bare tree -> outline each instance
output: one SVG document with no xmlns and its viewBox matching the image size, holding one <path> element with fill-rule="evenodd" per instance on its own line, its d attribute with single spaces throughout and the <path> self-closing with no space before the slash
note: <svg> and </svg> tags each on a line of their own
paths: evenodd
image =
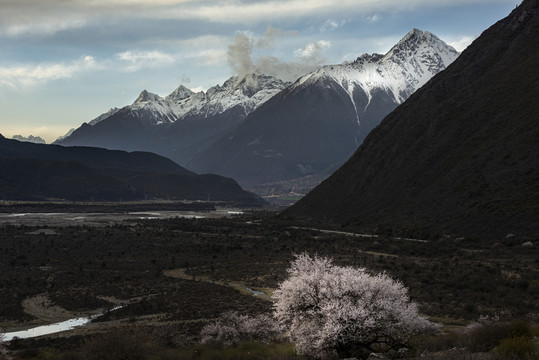
<svg viewBox="0 0 539 360">
<path fill-rule="evenodd" d="M 406 347 L 410 337 L 420 332 L 437 327 L 418 314 L 417 305 L 410 300 L 406 288 L 398 281 L 394 280 L 385 274 L 370 274 L 363 268 L 344 267 L 333 265 L 330 259 L 316 256 L 312 258 L 305 253 L 296 256 L 288 271 L 289 277 L 279 287 L 274 296 L 275 316 L 280 324 L 288 328 L 291 340 L 295 345 L 298 353 L 316 357 L 326 357 L 335 352 L 341 357 L 363 357 L 372 352 L 381 352 L 398 351 Z"/>
</svg>

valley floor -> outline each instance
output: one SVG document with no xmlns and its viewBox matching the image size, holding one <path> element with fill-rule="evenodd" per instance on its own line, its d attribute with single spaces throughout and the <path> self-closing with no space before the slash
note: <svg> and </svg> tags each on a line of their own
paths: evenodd
<svg viewBox="0 0 539 360">
<path fill-rule="evenodd" d="M 12 348 L 50 347 L 71 350 L 78 348 L 87 336 L 120 326 L 138 327 L 173 348 L 197 342 L 201 328 L 224 312 L 235 310 L 249 315 L 271 311 L 271 293 L 286 276 L 286 269 L 295 254 L 305 252 L 333 258 L 337 264 L 361 266 L 373 271 L 385 271 L 405 284 L 423 313 L 447 326 L 461 326 L 483 315 L 495 315 L 509 319 L 521 318 L 533 323 L 539 319 L 539 247 L 535 244 L 525 244 L 517 237 L 481 240 L 449 235 L 433 239 L 407 239 L 384 236 L 356 236 L 345 229 L 318 230 L 313 224 L 293 224 L 278 220 L 273 212 L 262 211 L 212 218 L 129 219 L 95 226 L 84 224 L 31 226 L 3 221 L 0 225 L 0 304 L 0 327 L 7 332 L 104 312 L 89 324 L 68 332 L 15 342 Z M 120 306 L 114 311 L 105 311 Z"/>
</svg>

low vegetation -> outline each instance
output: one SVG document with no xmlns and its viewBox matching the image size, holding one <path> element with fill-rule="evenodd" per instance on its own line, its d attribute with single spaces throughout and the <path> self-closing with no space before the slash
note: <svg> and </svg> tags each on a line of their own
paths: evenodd
<svg viewBox="0 0 539 360">
<path fill-rule="evenodd" d="M 230 346 L 209 341 L 203 344 L 201 330 L 231 312 L 254 319 L 271 314 L 274 305 L 267 300 L 289 276 L 286 270 L 296 254 L 305 252 L 333 259 L 334 266 L 367 268 L 372 273 L 384 272 L 407 288 L 420 313 L 445 326 L 443 335 L 411 337 L 410 350 L 418 356 L 425 351 L 430 354 L 454 348 L 494 355 L 504 353 L 533 354 L 539 299 L 539 253 L 536 245 L 527 245 L 517 236 L 481 240 L 453 235 L 434 237 L 425 242 L 404 240 L 381 234 L 376 237 L 361 237 L 343 233 L 324 233 L 276 220 L 272 213 L 261 212 L 225 219 L 196 219 L 138 220 L 103 227 L 75 226 L 52 227 L 3 225 L 0 234 L 0 270 L 4 275 L 0 281 L 0 326 L 9 329 L 57 321 L 120 305 L 124 307 L 97 318 L 90 326 L 71 331 L 68 336 L 58 335 L 11 341 L 7 347 L 14 359 L 78 359 L 94 344 L 114 340 L 114 329 L 120 329 L 115 336 L 148 348 L 137 352 L 149 359 L 194 358 L 250 358 L 239 354 L 249 347 L 253 358 L 301 358 L 291 343 L 269 340 L 269 344 L 253 343 L 258 338 L 242 336 Z M 464 325 L 486 315 L 492 318 L 497 314 L 499 323 L 511 323 L 513 319 L 522 319 L 532 331 L 532 336 L 522 338 L 503 335 L 497 341 L 480 348 L 462 342 L 472 336 L 460 334 Z M 258 296 L 245 288 L 265 293 Z M 126 335 L 144 338 L 136 341 Z M 105 344 L 93 345 L 103 349 Z"/>
</svg>

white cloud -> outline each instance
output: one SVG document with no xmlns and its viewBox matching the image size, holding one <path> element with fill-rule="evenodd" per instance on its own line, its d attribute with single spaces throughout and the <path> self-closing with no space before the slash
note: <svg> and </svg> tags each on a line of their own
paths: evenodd
<svg viewBox="0 0 539 360">
<path fill-rule="evenodd" d="M 344 25 L 348 21 L 344 20 L 341 20 L 327 19 L 320 28 L 320 31 L 323 32 L 335 30 L 340 27 Z"/>
<path fill-rule="evenodd" d="M 477 37 L 478 36 L 463 36 L 463 37 L 449 41 L 447 41 L 447 44 L 453 47 L 458 51 L 461 52 L 469 46 Z"/>
<path fill-rule="evenodd" d="M 196 93 L 197 92 L 206 91 L 207 89 L 201 86 L 197 86 L 199 87 L 194 87 L 190 88 L 190 90 Z"/>
<path fill-rule="evenodd" d="M 205 66 L 220 65 L 225 65 L 227 56 L 225 49 L 205 49 L 198 51 L 194 52 L 190 52 L 189 54 L 185 56 L 188 59 L 196 61 L 196 64 L 201 64 Z"/>
<path fill-rule="evenodd" d="M 127 51 L 120 53 L 116 54 L 116 57 L 122 61 L 127 63 L 127 66 L 123 67 L 123 70 L 129 72 L 134 72 L 140 70 L 144 68 L 153 68 L 171 64 L 175 62 L 174 56 L 158 51 Z"/>
<path fill-rule="evenodd" d="M 222 0 L 218 1 L 206 0 L 52 0 L 45 1 L 24 0 L 2 0 L 2 10 L 0 14 L 0 33 L 14 36 L 27 33 L 38 34 L 51 34 L 58 31 L 77 28 L 106 19 L 178 19 L 199 20 L 220 23 L 250 24 L 260 22 L 277 21 L 281 19 L 297 19 L 307 16 L 346 18 L 351 15 L 365 15 L 387 11 L 409 11 L 424 7 L 438 7 L 450 5 L 481 3 L 514 3 L 515 0 L 415 0 L 308 0 Z M 324 29 L 328 30 L 340 24 L 334 20 L 329 20 Z M 369 15 L 370 21 L 376 21 L 380 15 Z"/>
<path fill-rule="evenodd" d="M 320 41 L 309 43 L 303 48 L 298 49 L 294 51 L 294 55 L 304 60 L 316 58 L 319 56 L 320 52 L 331 47 L 331 42 L 324 40 L 318 40 Z"/>
<path fill-rule="evenodd" d="M 63 30 L 81 28 L 87 25 L 87 20 L 83 18 L 74 18 L 72 17 L 68 19 L 60 19 L 56 18 L 46 19 L 41 19 L 34 22 L 22 22 L 8 25 L 3 31 L 9 36 L 16 36 L 25 34 L 29 34 L 50 35 Z"/>
<path fill-rule="evenodd" d="M 232 38 L 218 35 L 205 35 L 186 39 L 178 40 L 166 40 L 154 42 L 169 49 L 179 49 L 179 51 L 170 53 L 169 56 L 173 57 L 176 62 L 181 62 L 186 61 L 197 66 L 201 65 L 205 66 L 220 65 L 225 65 L 227 60 L 227 46 L 231 41 Z"/>
<path fill-rule="evenodd" d="M 371 22 L 371 23 L 379 21 L 381 18 L 382 17 L 378 14 L 374 14 L 366 17 L 367 21 Z"/>
<path fill-rule="evenodd" d="M 86 56 L 81 59 L 68 64 L 60 63 L 51 63 L 34 65 L 25 64 L 6 67 L 0 66 L 0 86 L 15 89 L 30 87 L 48 81 L 69 78 L 80 72 L 96 68 L 97 66 L 95 60 L 92 56 Z"/>
<path fill-rule="evenodd" d="M 181 6 L 170 8 L 165 12 L 160 9 L 154 9 L 153 16 L 169 18 L 186 19 L 198 19 L 221 23 L 235 23 L 246 24 L 260 22 L 267 22 L 269 18 L 273 21 L 280 19 L 300 18 L 304 16 L 346 16 L 387 11 L 410 11 L 425 7 L 440 7 L 451 5 L 479 3 L 503 3 L 514 2 L 514 0 L 412 0 L 405 1 L 399 0 L 318 0 L 296 0 L 280 1 L 276 0 L 244 1 L 221 1 L 215 2 L 201 1 L 195 6 Z"/>
<path fill-rule="evenodd" d="M 60 31 L 81 28 L 91 23 L 96 23 L 103 19 L 134 18 L 153 18 L 148 10 L 159 9 L 165 13 L 169 7 L 182 7 L 196 0 L 68 0 L 49 0 L 45 1 L 27 0 L 2 0 L 0 15 L 0 34 L 11 36 L 28 35 L 51 35 Z"/>
</svg>

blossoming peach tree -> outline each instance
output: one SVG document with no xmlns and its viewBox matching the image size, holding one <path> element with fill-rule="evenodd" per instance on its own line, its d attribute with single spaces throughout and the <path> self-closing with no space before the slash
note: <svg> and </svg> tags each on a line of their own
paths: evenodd
<svg viewBox="0 0 539 360">
<path fill-rule="evenodd" d="M 274 314 L 280 325 L 288 329 L 290 339 L 294 343 L 298 353 L 314 357 L 324 358 L 336 353 L 340 358 L 353 356 L 364 357 L 371 352 L 395 352 L 407 348 L 409 339 L 420 332 L 437 329 L 436 325 L 419 315 L 417 305 L 410 300 L 407 290 L 402 283 L 384 274 L 370 274 L 366 269 L 338 266 L 334 265 L 330 259 L 316 256 L 312 257 L 304 253 L 296 256 L 288 271 L 288 278 L 279 287 L 274 294 Z"/>
</svg>

